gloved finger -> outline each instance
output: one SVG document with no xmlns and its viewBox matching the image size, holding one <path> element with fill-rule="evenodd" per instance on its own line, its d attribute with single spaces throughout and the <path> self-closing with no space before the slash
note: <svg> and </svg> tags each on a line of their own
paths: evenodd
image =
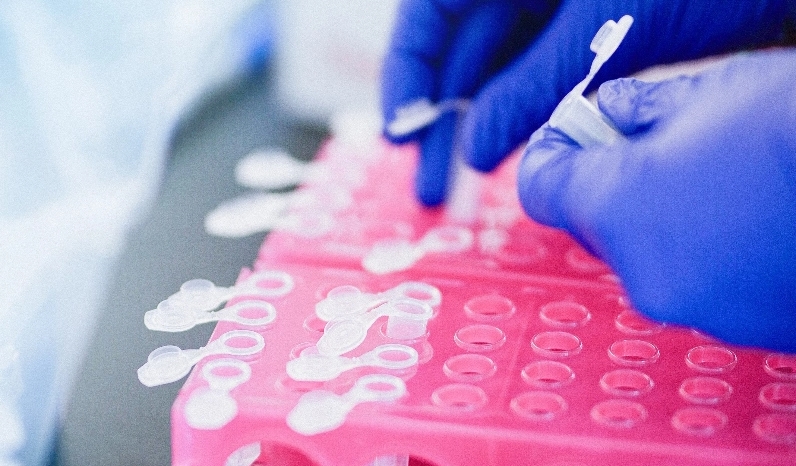
<svg viewBox="0 0 796 466">
<path fill-rule="evenodd" d="M 658 122 L 665 119 L 688 103 L 688 97 L 698 83 L 699 77 L 680 76 L 675 78 L 657 82 L 646 82 L 632 78 L 621 78 L 603 83 L 598 90 L 598 104 L 600 109 L 617 127 L 623 134 L 630 135 L 647 130 Z"/>
<path fill-rule="evenodd" d="M 405 0 L 399 6 L 389 46 L 382 66 L 381 87 L 381 99 L 384 121 L 389 122 L 394 119 L 396 109 L 408 103 L 421 99 L 432 99 L 438 79 L 438 62 L 445 51 L 447 38 L 453 27 L 449 18 L 435 0 Z M 385 131 L 384 135 L 398 143 L 409 138 L 394 137 Z"/>
<path fill-rule="evenodd" d="M 590 41 L 606 20 L 618 18 L 627 13 L 612 2 L 594 2 L 586 13 L 581 2 L 570 1 L 563 4 L 555 17 L 527 50 L 509 66 L 488 82 L 476 96 L 462 127 L 462 147 L 465 157 L 471 166 L 482 171 L 490 171 L 527 138 L 530 133 L 544 123 L 560 100 L 587 74 L 594 56 L 589 47 Z M 626 41 L 634 40 L 633 35 L 638 33 L 631 27 Z M 625 68 L 615 68 L 615 72 L 620 73 Z M 616 55 L 623 55 L 621 46 Z M 620 56 L 617 60 L 626 60 Z"/>
<path fill-rule="evenodd" d="M 432 100 L 439 101 L 471 95 L 483 79 L 489 60 L 506 36 L 506 25 L 514 15 L 514 8 L 510 5 L 499 2 L 474 6 L 461 21 L 438 73 L 440 80 Z M 416 192 L 419 199 L 423 204 L 431 206 L 443 203 L 447 192 L 450 176 L 449 171 L 453 141 L 457 128 L 457 114 L 448 112 L 421 134 L 421 151 L 416 178 Z"/>
<path fill-rule="evenodd" d="M 696 58 L 769 41 L 775 37 L 784 17 L 783 2 L 746 1 L 734 3 L 732 8 L 718 8 L 710 2 L 674 2 L 665 8 L 653 8 L 655 3 L 639 2 L 585 2 L 570 0 L 563 3 L 550 25 L 521 58 L 483 88 L 476 98 L 462 130 L 463 153 L 472 166 L 483 171 L 492 170 L 535 129 L 547 119 L 555 106 L 586 74 L 594 56 L 589 49 L 590 40 L 605 21 L 630 14 L 637 20 L 613 58 L 606 63 L 593 81 L 593 85 L 634 72 L 652 65 Z M 721 22 L 705 22 L 705 18 L 721 17 Z"/>
<path fill-rule="evenodd" d="M 418 199 L 424 206 L 435 206 L 443 203 L 446 197 L 450 176 L 452 138 L 456 126 L 457 114 L 449 113 L 442 116 L 424 135 L 421 141 L 419 158 L 415 176 L 415 192 Z"/>
<path fill-rule="evenodd" d="M 381 93 L 384 122 L 390 122 L 395 118 L 397 109 L 420 99 L 426 99 L 434 103 L 442 98 L 441 83 L 446 83 L 445 70 L 461 71 L 465 80 L 473 81 L 469 77 L 483 67 L 489 56 L 505 34 L 507 13 L 514 7 L 502 2 L 481 5 L 473 0 L 406 0 L 400 6 L 390 44 L 382 66 L 382 84 Z M 413 135 L 405 136 L 395 136 L 385 133 L 388 138 L 396 142 L 401 142 L 411 139 Z"/>
<path fill-rule="evenodd" d="M 518 171 L 518 192 L 520 202 L 526 213 L 537 222 L 558 228 L 567 228 L 568 224 L 561 197 L 567 181 L 570 177 L 574 161 L 582 151 L 576 143 L 559 131 L 545 124 L 534 133 L 525 149 Z"/>
<path fill-rule="evenodd" d="M 620 185 L 637 172 L 632 159 L 625 156 L 627 143 L 617 143 L 612 146 L 586 150 L 560 131 L 545 124 L 530 139 L 518 168 L 518 194 L 520 202 L 526 213 L 537 222 L 565 230 L 594 255 L 605 260 L 610 259 L 604 250 L 606 232 L 611 232 L 610 223 L 617 217 L 604 215 L 613 205 L 614 198 Z"/>
</svg>

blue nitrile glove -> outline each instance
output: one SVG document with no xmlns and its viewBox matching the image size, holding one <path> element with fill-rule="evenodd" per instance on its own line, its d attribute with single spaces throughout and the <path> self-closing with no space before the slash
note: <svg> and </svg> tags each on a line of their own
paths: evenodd
<svg viewBox="0 0 796 466">
<path fill-rule="evenodd" d="M 472 105 L 460 128 L 461 148 L 465 158 L 476 169 L 489 172 L 545 121 L 561 98 L 586 76 L 594 55 L 588 48 L 592 38 L 604 22 L 628 14 L 636 19 L 620 48 L 598 74 L 593 84 L 629 74 L 651 65 L 689 59 L 767 43 L 779 38 L 786 12 L 786 0 L 695 1 L 691 0 L 405 0 L 401 6 L 383 67 L 382 100 L 385 122 L 393 121 L 397 108 L 422 98 L 437 102 L 454 97 L 473 98 Z M 435 205 L 445 201 L 452 140 L 456 116 L 448 114 L 431 127 L 408 137 L 387 137 L 395 142 L 420 141 L 421 157 L 416 180 L 417 197 L 426 205 Z"/>
<path fill-rule="evenodd" d="M 796 353 L 796 125 L 796 50 L 741 56 L 696 78 L 682 78 L 651 84 L 628 78 L 602 84 L 598 94 L 599 106 L 630 138 L 612 146 L 584 151 L 568 138 L 546 124 L 532 136 L 519 169 L 519 196 L 526 211 L 534 220 L 570 231 L 583 244 L 608 263 L 621 278 L 632 302 L 640 311 L 654 319 L 691 326 L 731 342 Z"/>
</svg>

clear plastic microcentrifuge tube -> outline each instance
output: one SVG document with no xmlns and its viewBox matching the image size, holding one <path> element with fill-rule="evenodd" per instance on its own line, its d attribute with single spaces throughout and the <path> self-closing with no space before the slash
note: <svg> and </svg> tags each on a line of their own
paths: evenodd
<svg viewBox="0 0 796 466">
<path fill-rule="evenodd" d="M 409 466 L 409 456 L 397 454 L 398 455 L 386 455 L 375 458 L 367 466 Z"/>
<path fill-rule="evenodd" d="M 584 97 L 583 93 L 601 67 L 612 55 L 621 43 L 633 22 L 633 18 L 626 14 L 617 22 L 610 20 L 603 24 L 594 37 L 590 45 L 590 49 L 597 54 L 585 79 L 575 86 L 572 91 L 565 96 L 553 112 L 549 120 L 550 126 L 563 132 L 584 148 L 593 147 L 612 144 L 625 137 L 602 112 Z"/>
<path fill-rule="evenodd" d="M 259 442 L 252 442 L 254 443 L 247 444 L 234 451 L 227 459 L 224 466 L 252 466 L 261 455 L 261 446 Z"/>
<path fill-rule="evenodd" d="M 277 313 L 275 307 L 269 302 L 257 300 L 246 300 L 220 310 L 212 312 L 201 309 L 193 309 L 174 305 L 170 300 L 163 300 L 155 310 L 149 311 L 145 314 L 145 326 L 151 330 L 170 332 L 182 332 L 202 323 L 218 321 L 228 321 L 251 327 L 265 327 L 274 322 Z"/>
<path fill-rule="evenodd" d="M 441 115 L 449 111 L 465 111 L 470 103 L 465 99 L 451 99 L 442 101 L 436 104 L 431 103 L 428 99 L 422 98 L 396 109 L 396 117 L 386 127 L 388 133 L 395 137 L 405 136 L 425 127 L 437 120 Z"/>
<path fill-rule="evenodd" d="M 235 167 L 235 181 L 242 186 L 255 189 L 274 190 L 286 189 L 301 184 L 310 168 L 310 163 L 299 160 L 282 148 L 262 148 L 253 151 L 238 161 Z"/>
<path fill-rule="evenodd" d="M 206 215 L 204 223 L 206 232 L 215 236 L 231 238 L 238 238 L 260 232 L 278 230 L 306 237 L 315 237 L 325 235 L 333 228 L 334 220 L 331 212 L 305 208 L 301 205 L 307 202 L 307 190 L 287 193 L 258 192 L 250 193 L 222 203 Z M 325 206 L 334 206 L 339 204 L 336 200 L 348 201 L 343 194 L 338 195 L 339 191 L 329 189 L 327 199 L 332 199 Z"/>
</svg>

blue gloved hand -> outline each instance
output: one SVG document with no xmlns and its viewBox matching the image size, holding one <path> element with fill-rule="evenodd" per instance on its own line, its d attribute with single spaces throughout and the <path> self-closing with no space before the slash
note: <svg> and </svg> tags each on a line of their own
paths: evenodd
<svg viewBox="0 0 796 466">
<path fill-rule="evenodd" d="M 614 56 L 598 74 L 594 84 L 628 74 L 654 64 L 684 60 L 763 44 L 778 39 L 786 13 L 786 0 L 693 1 L 689 0 L 405 0 L 400 8 L 391 43 L 383 66 L 382 101 L 385 122 L 392 122 L 397 108 L 422 98 L 435 102 L 455 97 L 472 98 L 472 104 L 460 127 L 460 147 L 465 159 L 476 169 L 489 172 L 545 121 L 561 98 L 586 76 L 594 55 L 589 49 L 590 40 L 605 21 L 629 14 L 637 20 Z M 387 137 L 395 142 L 420 141 L 421 153 L 416 182 L 417 197 L 427 206 L 444 202 L 456 115 L 450 112 L 429 128 L 407 137 Z"/>
<path fill-rule="evenodd" d="M 598 105 L 629 138 L 612 146 L 584 151 L 558 131 L 545 125 L 531 137 L 519 169 L 519 195 L 526 212 L 537 221 L 567 230 L 617 272 L 637 310 L 655 319 L 695 327 L 730 342 L 796 352 L 796 130 L 796 51 L 762 52 L 735 59 L 696 78 L 682 78 L 651 84 L 628 78 L 604 83 L 598 91 Z"/>
</svg>

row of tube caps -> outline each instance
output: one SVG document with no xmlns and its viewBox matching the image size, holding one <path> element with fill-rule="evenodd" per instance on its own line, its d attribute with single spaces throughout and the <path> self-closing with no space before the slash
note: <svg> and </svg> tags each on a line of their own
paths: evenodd
<svg viewBox="0 0 796 466">
<path fill-rule="evenodd" d="M 427 340 L 427 325 L 441 301 L 441 292 L 436 287 L 420 282 L 404 282 L 394 288 L 378 293 L 367 293 L 349 285 L 333 288 L 315 307 L 315 317 L 325 322 L 323 334 L 315 344 L 304 349 L 286 364 L 286 373 L 291 379 L 301 382 L 328 382 L 353 369 L 372 368 L 378 372 L 360 377 L 349 391 L 341 395 L 325 390 L 314 390 L 303 395 L 287 417 L 287 423 L 297 433 L 311 435 L 332 430 L 343 424 L 349 411 L 360 402 L 393 402 L 407 394 L 404 379 L 411 377 L 419 362 L 419 354 L 411 344 Z M 144 323 L 151 330 L 173 332 L 184 331 L 202 323 L 224 320 L 234 322 L 245 328 L 228 331 L 202 348 L 184 350 L 174 346 L 163 346 L 153 351 L 138 372 L 139 382 L 150 387 L 177 381 L 187 375 L 195 364 L 210 356 L 227 356 L 214 359 L 203 365 L 201 375 L 208 385 L 193 392 L 185 406 L 186 422 L 196 429 L 220 429 L 237 416 L 237 404 L 229 392 L 250 379 L 252 371 L 246 360 L 262 352 L 266 343 L 259 331 L 267 329 L 277 318 L 276 307 L 267 300 L 285 296 L 293 290 L 294 282 L 290 275 L 282 271 L 267 270 L 255 272 L 240 284 L 230 287 L 219 287 L 206 280 L 191 280 L 182 285 L 179 291 L 145 314 Z M 386 320 L 383 334 L 391 341 L 356 357 L 345 356 L 365 342 L 370 327 L 384 316 Z M 240 302 L 218 310 L 219 306 L 234 298 L 240 298 Z"/>
</svg>

